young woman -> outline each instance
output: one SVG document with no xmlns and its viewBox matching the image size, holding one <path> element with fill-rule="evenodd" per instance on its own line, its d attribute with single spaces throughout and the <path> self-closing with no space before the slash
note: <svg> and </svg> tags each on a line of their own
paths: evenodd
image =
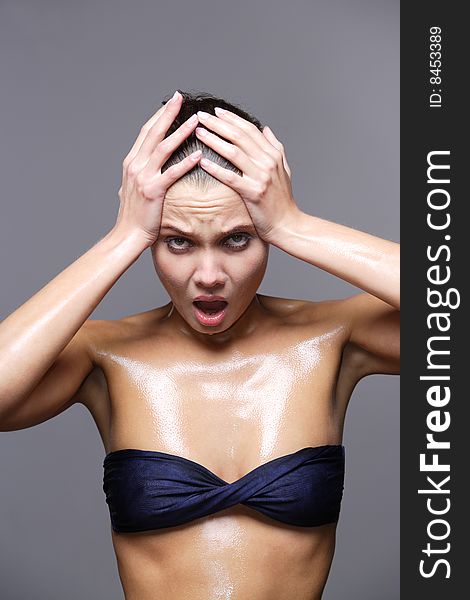
<svg viewBox="0 0 470 600">
<path fill-rule="evenodd" d="M 126 600 L 167 600 L 219 598 L 273 600 L 309 600 L 321 598 L 331 564 L 344 481 L 343 425 L 348 401 L 358 380 L 371 373 L 399 373 L 399 245 L 302 212 L 294 201 L 285 151 L 271 129 L 238 107 L 206 94 L 175 93 L 143 127 L 124 162 L 119 213 L 113 230 L 0 323 L 0 429 L 6 432 L 30 427 L 51 418 L 78 402 L 88 407 L 105 445 L 103 490 L 110 510 L 111 533 Z M 266 269 L 271 244 L 364 290 L 350 298 L 316 302 L 257 294 Z M 151 251 L 155 269 L 171 300 L 166 305 L 114 321 L 88 319 L 110 288 L 148 247 Z"/>
</svg>

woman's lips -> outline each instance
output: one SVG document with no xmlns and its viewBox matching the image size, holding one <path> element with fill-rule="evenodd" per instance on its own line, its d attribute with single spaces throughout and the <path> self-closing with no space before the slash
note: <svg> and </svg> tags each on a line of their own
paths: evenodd
<svg viewBox="0 0 470 600">
<path fill-rule="evenodd" d="M 203 325 L 210 326 L 218 326 L 223 320 L 227 311 L 228 302 L 224 301 L 193 301 L 193 307 L 196 319 Z"/>
</svg>

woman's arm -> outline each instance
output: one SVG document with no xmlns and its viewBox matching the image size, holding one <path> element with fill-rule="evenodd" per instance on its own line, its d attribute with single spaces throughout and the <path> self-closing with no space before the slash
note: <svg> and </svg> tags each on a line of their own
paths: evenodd
<svg viewBox="0 0 470 600">
<path fill-rule="evenodd" d="M 357 371 L 358 377 L 373 372 L 397 372 L 399 351 L 399 244 L 304 213 L 298 207 L 293 197 L 290 178 L 291 174 L 283 145 L 267 125 L 261 132 L 256 126 L 230 111 L 223 111 L 215 107 L 216 116 L 197 113 L 207 130 L 196 129 L 196 134 L 204 143 L 229 160 L 241 170 L 242 176 L 203 158 L 200 163 L 210 174 L 239 193 L 261 238 L 293 256 L 329 272 L 361 288 L 365 292 L 346 299 L 337 305 L 338 314 L 348 330 L 348 338 L 352 348 L 360 347 L 361 359 Z"/>
<path fill-rule="evenodd" d="M 283 146 L 266 125 L 261 133 L 254 124 L 229 111 L 222 111 L 216 107 L 215 111 L 218 116 L 198 112 L 199 119 L 209 130 L 198 127 L 195 133 L 204 143 L 229 160 L 243 172 L 242 177 L 203 158 L 200 162 L 201 166 L 222 182 L 239 193 L 261 238 L 295 257 L 321 268 L 350 282 L 399 309 L 399 244 L 304 213 L 300 210 L 293 197 L 290 179 L 290 171 Z M 223 141 L 217 133 L 234 143 Z"/>
<path fill-rule="evenodd" d="M 0 426 L 3 430 L 15 428 L 19 423 L 31 423 L 52 414 L 70 399 L 92 368 L 91 360 L 86 351 L 88 334 L 83 334 L 82 326 L 110 289 L 122 275 L 158 237 L 164 196 L 168 188 L 191 168 L 200 157 L 190 156 L 162 174 L 161 167 L 172 153 L 194 129 L 197 119 L 185 122 L 162 143 L 165 135 L 180 110 L 183 96 L 176 94 L 174 98 L 158 110 L 142 128 L 131 150 L 123 162 L 123 179 L 119 195 L 120 205 L 116 223 L 112 230 L 90 249 L 50 281 L 17 309 L 0 322 Z M 55 395 L 51 402 L 51 389 Z"/>
<path fill-rule="evenodd" d="M 331 273 L 366 291 L 396 308 L 400 309 L 400 281 L 399 244 L 329 221 L 305 213 L 299 210 L 295 212 L 291 219 L 281 222 L 270 235 L 270 242 L 291 255 Z"/>
<path fill-rule="evenodd" d="M 3 419 L 17 411 L 38 385 L 51 367 L 54 373 L 61 371 L 54 368 L 54 363 L 64 349 L 68 348 L 67 355 L 71 357 L 69 369 L 61 379 L 69 379 L 72 383 L 57 380 L 58 394 L 63 393 L 64 387 L 70 385 L 75 390 L 90 371 L 92 366 L 81 341 L 72 340 L 89 316 L 112 286 L 145 249 L 143 242 L 136 236 L 127 235 L 114 229 L 43 287 L 24 303 L 0 322 L 0 351 L 2 358 L 0 369 L 0 427 L 4 426 Z"/>
<path fill-rule="evenodd" d="M 283 222 L 271 235 L 271 243 L 293 256 L 325 270 L 362 289 L 367 293 L 357 294 L 342 301 L 338 307 L 348 328 L 351 347 L 352 365 L 357 379 L 373 373 L 399 374 L 400 349 L 400 281 L 399 244 L 298 211 L 291 220 Z"/>
</svg>

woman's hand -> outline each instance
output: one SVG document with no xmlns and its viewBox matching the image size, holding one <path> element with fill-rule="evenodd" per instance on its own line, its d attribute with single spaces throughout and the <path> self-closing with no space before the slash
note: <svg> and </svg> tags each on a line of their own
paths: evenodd
<svg viewBox="0 0 470 600">
<path fill-rule="evenodd" d="M 200 122 L 211 131 L 200 128 L 196 128 L 196 135 L 205 144 L 224 157 L 241 170 L 244 175 L 241 176 L 206 159 L 201 159 L 200 164 L 206 171 L 223 183 L 232 188 L 240 195 L 244 202 L 259 236 L 266 242 L 276 244 L 279 230 L 288 223 L 294 223 L 301 213 L 293 198 L 290 177 L 291 173 L 286 158 L 283 145 L 277 139 L 269 127 L 265 126 L 262 133 L 256 126 L 230 111 L 223 111 L 216 106 L 215 111 L 218 116 L 208 115 L 199 111 L 197 114 Z M 227 142 L 216 134 L 232 142 Z"/>
<path fill-rule="evenodd" d="M 202 155 L 201 151 L 195 152 L 161 174 L 161 167 L 175 150 L 194 129 L 198 122 L 197 115 L 193 115 L 165 140 L 165 135 L 181 108 L 182 96 L 177 91 L 172 99 L 159 109 L 142 128 L 138 137 L 123 163 L 123 179 L 118 194 L 120 201 L 120 206 L 116 224 L 114 230 L 123 231 L 126 235 L 136 233 L 143 237 L 145 246 L 151 246 L 156 240 L 159 234 L 164 197 L 168 188 L 195 165 Z"/>
</svg>

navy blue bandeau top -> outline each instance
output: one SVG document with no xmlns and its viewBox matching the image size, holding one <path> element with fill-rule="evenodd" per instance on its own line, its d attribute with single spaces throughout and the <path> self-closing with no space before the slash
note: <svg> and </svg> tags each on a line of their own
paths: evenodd
<svg viewBox="0 0 470 600">
<path fill-rule="evenodd" d="M 271 518 L 288 524 L 306 527 L 317 526 L 338 521 L 343 492 L 344 478 L 345 450 L 343 445 L 323 445 L 315 447 L 306 447 L 290 454 L 273 459 L 257 467 L 233 483 L 228 483 L 200 464 L 186 458 L 158 451 L 131 449 L 122 449 L 108 453 L 104 459 L 103 489 L 109 509 L 112 527 L 115 532 L 138 532 L 180 525 L 228 508 L 240 503 L 250 507 Z"/>
</svg>

